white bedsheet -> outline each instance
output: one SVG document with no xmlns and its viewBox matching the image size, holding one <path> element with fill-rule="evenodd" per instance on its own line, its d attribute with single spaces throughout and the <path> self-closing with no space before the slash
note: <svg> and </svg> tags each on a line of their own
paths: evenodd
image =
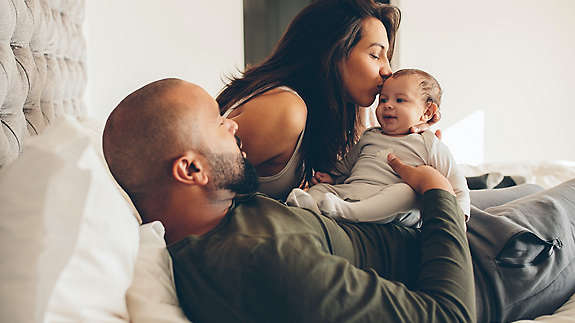
<svg viewBox="0 0 575 323">
<path fill-rule="evenodd" d="M 487 163 L 477 165 L 459 164 L 466 176 L 474 176 L 484 174 L 488 172 L 498 172 L 504 175 L 519 175 L 525 177 L 527 182 L 537 184 L 545 188 L 549 188 L 559 184 L 570 179 L 575 178 L 575 161 L 543 161 L 541 162 L 529 161 L 523 162 L 509 162 Z"/>
</svg>

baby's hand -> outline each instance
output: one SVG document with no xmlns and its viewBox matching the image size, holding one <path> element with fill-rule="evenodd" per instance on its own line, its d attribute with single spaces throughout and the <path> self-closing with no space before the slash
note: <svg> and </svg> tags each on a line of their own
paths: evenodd
<svg viewBox="0 0 575 323">
<path fill-rule="evenodd" d="M 312 185 L 315 185 L 319 183 L 323 183 L 334 184 L 335 182 L 331 175 L 330 174 L 317 171 L 316 171 L 311 181 Z"/>
</svg>

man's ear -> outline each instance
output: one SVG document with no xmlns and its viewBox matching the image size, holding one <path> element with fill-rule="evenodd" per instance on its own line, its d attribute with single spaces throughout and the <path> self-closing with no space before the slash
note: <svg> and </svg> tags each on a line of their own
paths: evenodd
<svg viewBox="0 0 575 323">
<path fill-rule="evenodd" d="M 424 113 L 422 114 L 421 121 L 426 122 L 427 122 L 435 115 L 439 108 L 437 104 L 433 102 L 427 102 L 426 105 Z"/>
<path fill-rule="evenodd" d="M 181 156 L 174 161 L 172 165 L 172 175 L 175 180 L 185 184 L 198 185 L 202 186 L 208 183 L 207 169 L 204 161 L 199 154 L 192 152 L 187 152 L 185 155 Z"/>
</svg>

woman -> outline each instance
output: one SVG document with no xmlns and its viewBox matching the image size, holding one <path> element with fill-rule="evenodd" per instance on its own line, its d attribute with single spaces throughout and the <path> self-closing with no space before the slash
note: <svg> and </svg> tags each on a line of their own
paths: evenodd
<svg viewBox="0 0 575 323">
<path fill-rule="evenodd" d="M 396 32 L 400 22 L 400 10 L 395 7 L 376 3 L 371 0 L 318 0 L 304 8 L 294 19 L 272 53 L 264 62 L 245 71 L 242 77 L 233 79 L 217 98 L 222 113 L 239 124 L 238 134 L 249 159 L 254 164 L 260 179 L 260 191 L 283 201 L 292 188 L 304 185 L 312 180 L 313 171 L 330 170 L 339 156 L 345 153 L 356 141 L 361 132 L 359 117 L 359 107 L 371 106 L 385 78 L 392 73 L 389 62 L 393 53 Z M 431 122 L 436 123 L 440 119 L 437 113 Z"/>
</svg>

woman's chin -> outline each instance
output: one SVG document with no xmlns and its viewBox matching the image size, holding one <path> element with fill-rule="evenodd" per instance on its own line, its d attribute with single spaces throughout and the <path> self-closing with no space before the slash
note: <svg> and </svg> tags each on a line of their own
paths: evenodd
<svg viewBox="0 0 575 323">
<path fill-rule="evenodd" d="M 370 107 L 374 102 L 376 98 L 375 95 L 374 97 L 368 98 L 367 97 L 363 102 L 359 102 L 358 105 L 362 107 Z"/>
</svg>

